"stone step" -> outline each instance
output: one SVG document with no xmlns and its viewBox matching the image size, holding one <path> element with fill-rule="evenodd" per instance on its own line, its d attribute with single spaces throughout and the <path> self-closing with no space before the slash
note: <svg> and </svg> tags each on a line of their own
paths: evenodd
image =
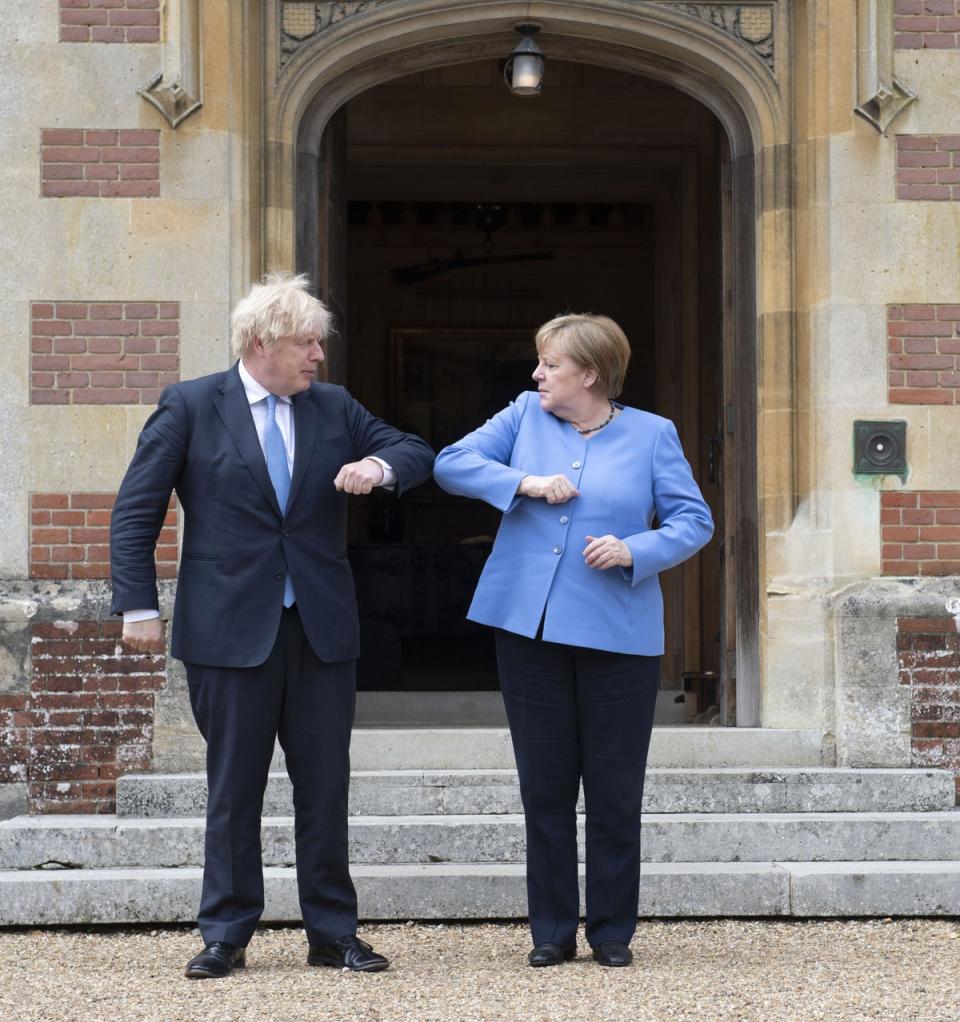
<svg viewBox="0 0 960 1022">
<path fill-rule="evenodd" d="M 654 727 L 648 767 L 714 768 L 719 767 L 756 767 L 760 768 L 820 766 L 825 764 L 823 734 L 817 730 L 741 728 L 681 725 Z M 360 770 L 426 769 L 499 769 L 515 767 L 508 729 L 501 727 L 450 728 L 438 727 L 416 728 L 355 728 L 351 745 L 352 768 Z M 274 756 L 275 767 L 283 766 L 282 750 Z"/>
<path fill-rule="evenodd" d="M 920 813 L 647 814 L 643 824 L 643 859 L 650 862 L 847 861 L 960 860 L 960 810 Z M 139 868 L 202 866 L 204 850 L 204 820 L 197 818 L 167 819 L 123 819 L 113 816 L 22 816 L 0 823 L 0 870 Z M 522 863 L 525 858 L 525 830 L 521 814 L 475 816 L 384 816 L 351 818 L 349 836 L 350 861 L 364 866 L 418 863 Z M 262 837 L 264 863 L 272 867 L 294 864 L 293 820 L 287 816 L 263 820 Z M 580 852 L 583 859 L 583 817 L 579 817 Z"/>
<path fill-rule="evenodd" d="M 883 812 L 948 810 L 954 805 L 954 781 L 951 771 L 909 769 L 788 768 L 773 770 L 719 768 L 707 770 L 658 768 L 648 771 L 643 810 L 652 813 L 729 812 Z M 391 771 L 354 771 L 351 782 L 350 810 L 353 815 L 402 815 L 513 813 L 522 812 L 515 770 L 395 770 Z M 117 783 L 117 814 L 123 817 L 192 817 L 206 814 L 206 782 L 203 774 L 144 774 L 122 776 Z M 293 813 L 290 783 L 285 773 L 270 773 L 264 801 L 264 816 L 289 816 Z"/>
<path fill-rule="evenodd" d="M 638 911 L 641 916 L 666 917 L 738 916 L 809 917 L 904 916 L 960 915 L 960 863 L 931 861 L 878 863 L 796 862 L 649 864 L 642 872 Z M 198 868 L 0 872 L 0 926 L 32 926 L 193 922 L 200 896 L 201 872 Z M 525 918 L 526 888 L 522 864 L 411 864 L 398 866 L 356 866 L 352 872 L 358 891 L 360 914 L 362 920 Z M 291 868 L 273 867 L 265 869 L 265 922 L 300 922 L 295 873 Z"/>
</svg>

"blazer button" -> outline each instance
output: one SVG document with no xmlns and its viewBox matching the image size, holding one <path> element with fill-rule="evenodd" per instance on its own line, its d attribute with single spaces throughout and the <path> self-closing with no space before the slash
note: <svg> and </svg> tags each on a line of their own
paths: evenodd
<svg viewBox="0 0 960 1022">
<path fill-rule="evenodd" d="M 553 549 L 553 553 L 556 555 L 560 555 L 562 552 L 562 548 L 560 545 L 556 545 Z"/>
<path fill-rule="evenodd" d="M 284 576 L 283 572 L 277 571 L 273 572 L 273 577 L 278 580 L 283 580 Z"/>
<path fill-rule="evenodd" d="M 580 461 L 574 461 L 571 467 L 574 469 L 580 469 L 582 464 Z"/>
<path fill-rule="evenodd" d="M 562 515 L 559 520 L 560 524 L 564 525 L 568 523 L 569 521 L 569 517 L 565 515 Z"/>
<path fill-rule="evenodd" d="M 285 539 L 289 537 L 289 531 L 285 529 L 283 530 L 282 531 L 282 535 Z"/>
</svg>

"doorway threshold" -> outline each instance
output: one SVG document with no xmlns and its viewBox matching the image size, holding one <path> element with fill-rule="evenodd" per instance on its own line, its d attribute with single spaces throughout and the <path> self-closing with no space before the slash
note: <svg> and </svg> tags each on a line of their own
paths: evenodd
<svg viewBox="0 0 960 1022">
<path fill-rule="evenodd" d="M 500 691 L 362 691 L 357 694 L 355 727 L 506 727 L 507 723 Z M 674 725 L 686 723 L 686 710 L 680 690 L 663 690 L 658 693 L 655 720 L 656 725 Z"/>
</svg>

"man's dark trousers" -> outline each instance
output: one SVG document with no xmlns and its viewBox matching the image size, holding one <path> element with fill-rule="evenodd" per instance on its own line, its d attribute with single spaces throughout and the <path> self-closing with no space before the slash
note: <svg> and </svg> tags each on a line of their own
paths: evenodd
<svg viewBox="0 0 960 1022">
<path fill-rule="evenodd" d="M 347 811 L 349 776 L 349 744 L 355 704 L 355 660 L 327 664 L 319 660 L 305 637 L 296 605 L 283 611 L 276 641 L 266 662 L 253 668 L 225 668 L 186 664 L 191 703 L 198 726 L 207 742 L 208 803 L 203 888 L 198 922 L 205 944 L 218 940 L 245 947 L 253 935 L 265 903 L 261 851 L 261 818 L 263 797 L 276 736 L 283 749 L 294 792 L 297 876 L 304 925 L 310 944 L 328 942 L 356 932 L 358 905 L 348 866 Z"/>
</svg>

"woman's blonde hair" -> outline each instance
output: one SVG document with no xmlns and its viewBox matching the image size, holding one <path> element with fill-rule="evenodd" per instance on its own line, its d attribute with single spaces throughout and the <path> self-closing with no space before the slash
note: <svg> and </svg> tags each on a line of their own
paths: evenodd
<svg viewBox="0 0 960 1022">
<path fill-rule="evenodd" d="M 327 336 L 333 325 L 332 316 L 323 303 L 308 293 L 309 280 L 307 276 L 276 273 L 266 276 L 262 282 L 254 285 L 248 295 L 236 304 L 231 317 L 231 344 L 235 355 L 239 357 L 252 350 L 255 339 L 259 337 L 266 347 L 273 347 L 281 337 L 316 332 L 322 339 Z"/>
<path fill-rule="evenodd" d="M 621 393 L 631 353 L 628 340 L 618 324 L 606 316 L 584 313 L 558 316 L 541 326 L 536 333 L 536 350 L 541 355 L 549 347 L 572 358 L 581 368 L 593 370 L 597 376 L 595 387 L 612 400 Z"/>
</svg>

